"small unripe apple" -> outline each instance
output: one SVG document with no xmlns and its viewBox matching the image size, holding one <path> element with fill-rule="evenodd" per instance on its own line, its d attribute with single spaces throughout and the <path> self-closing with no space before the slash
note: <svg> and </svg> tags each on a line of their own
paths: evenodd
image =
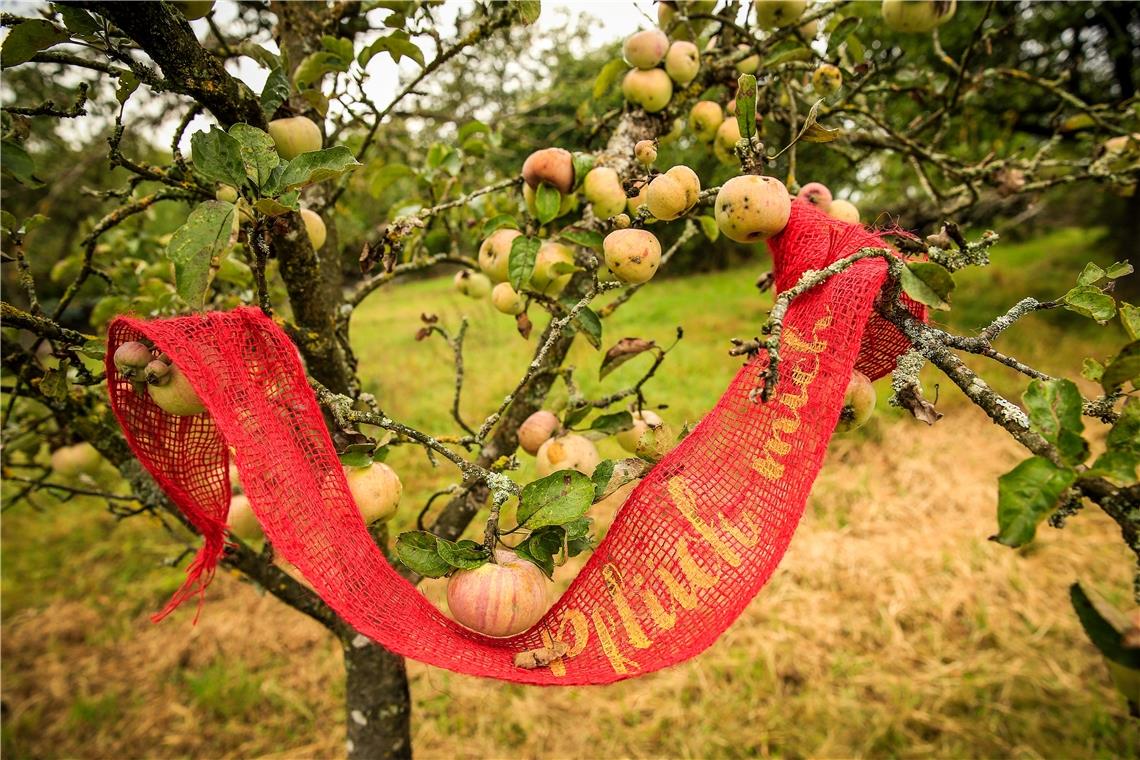
<svg viewBox="0 0 1140 760">
<path fill-rule="evenodd" d="M 790 216 L 791 204 L 787 189 L 781 181 L 772 177 L 755 175 L 743 175 L 734 178 L 722 185 L 715 202 L 715 218 L 722 233 L 736 242 L 751 243 L 767 239 L 783 230 Z"/>
<path fill-rule="evenodd" d="M 654 217 L 666 221 L 678 218 L 694 206 L 698 199 L 700 190 L 699 179 L 692 170 L 684 166 L 677 166 L 654 178 L 649 184 L 646 203 L 649 210 Z"/>
<path fill-rule="evenodd" d="M 268 126 L 268 131 L 274 142 L 279 155 L 286 160 L 290 160 L 303 153 L 320 150 L 322 146 L 322 136 L 319 126 L 309 118 L 299 116 L 272 120 Z"/>
<path fill-rule="evenodd" d="M 832 95 L 839 91 L 842 86 L 843 79 L 842 74 L 838 67 L 826 63 L 819 66 L 812 75 L 812 85 L 814 90 L 822 97 L 827 97 Z"/>
<path fill-rule="evenodd" d="M 154 402 L 167 413 L 178 416 L 187 416 L 199 414 L 206 411 L 202 401 L 179 368 L 174 365 L 167 365 L 163 362 L 156 360 L 147 365 L 146 371 L 149 395 Z M 163 365 L 166 369 L 162 369 L 155 365 Z"/>
<path fill-rule="evenodd" d="M 300 212 L 310 244 L 314 250 L 319 250 L 325 243 L 327 236 L 327 229 L 320 215 L 309 209 L 302 208 Z"/>
<path fill-rule="evenodd" d="M 757 25 L 763 29 L 772 29 L 791 25 L 800 18 L 807 6 L 807 0 L 754 0 L 754 4 Z"/>
<path fill-rule="evenodd" d="M 447 584 L 447 601 L 452 617 L 463 626 L 482 634 L 493 637 L 507 637 L 526 631 L 540 620 L 549 606 L 548 582 L 540 567 L 508 550 L 495 549 L 495 562 L 489 562 L 473 570 L 461 570 L 452 575 Z"/>
<path fill-rule="evenodd" d="M 641 164 L 646 167 L 651 166 L 655 163 L 658 154 L 656 142 L 652 140 L 642 140 L 635 144 L 634 151 L 635 159 Z"/>
<path fill-rule="evenodd" d="M 563 290 L 571 278 L 573 273 L 569 271 L 559 271 L 575 264 L 574 255 L 572 249 L 563 244 L 551 241 L 542 243 L 536 256 L 535 266 L 530 279 L 530 284 L 535 290 L 548 295 L 557 295 Z"/>
<path fill-rule="evenodd" d="M 828 212 L 833 200 L 832 194 L 828 187 L 821 183 L 817 182 L 812 182 L 804 185 L 800 190 L 796 197 L 800 200 L 810 203 L 818 207 L 822 211 L 826 213 Z"/>
<path fill-rule="evenodd" d="M 531 153 L 524 162 L 522 169 L 522 175 L 527 185 L 532 189 L 537 189 L 540 183 L 545 182 L 564 194 L 569 194 L 573 189 L 575 180 L 572 153 L 561 148 L 544 148 Z"/>
<path fill-rule="evenodd" d="M 153 358 L 151 350 L 145 345 L 136 341 L 129 341 L 120 345 L 116 350 L 113 356 L 113 360 L 117 370 L 125 379 L 133 379 L 137 376 L 141 377 L 141 373 Z"/>
<path fill-rule="evenodd" d="M 850 201 L 839 199 L 833 199 L 827 211 L 828 215 L 841 221 L 857 225 L 860 221 L 860 215 L 858 210 Z"/>
<path fill-rule="evenodd" d="M 617 433 L 615 437 L 619 445 L 628 452 L 635 453 L 638 441 L 650 427 L 659 427 L 665 423 L 657 413 L 650 410 L 640 410 L 632 413 L 634 423 L 632 428 Z"/>
<path fill-rule="evenodd" d="M 627 213 L 622 213 L 612 217 L 612 224 L 615 229 L 625 229 L 630 227 L 632 221 Z"/>
<path fill-rule="evenodd" d="M 500 282 L 493 287 L 491 294 L 491 299 L 493 307 L 504 314 L 517 315 L 525 311 L 525 303 L 509 282 Z"/>
<path fill-rule="evenodd" d="M 63 477 L 75 477 L 82 474 L 92 474 L 97 470 L 101 462 L 101 456 L 89 442 L 82 442 L 77 444 L 61 447 L 52 451 L 50 459 L 51 468 L 54 473 Z"/>
<path fill-rule="evenodd" d="M 609 167 L 595 167 L 588 172 L 583 182 L 582 191 L 587 200 L 592 204 L 594 215 L 600 219 L 608 219 L 625 210 L 627 198 L 617 171 Z"/>
<path fill-rule="evenodd" d="M 866 375 L 856 370 L 852 374 L 845 392 L 844 403 L 835 432 L 842 433 L 851 431 L 863 426 L 870 418 L 874 411 L 876 400 L 876 393 L 873 385 Z"/>
<path fill-rule="evenodd" d="M 236 188 L 227 184 L 219 184 L 216 190 L 215 199 L 222 202 L 235 203 L 238 201 L 239 195 Z"/>
<path fill-rule="evenodd" d="M 214 0 L 180 0 L 172 4 L 182 13 L 187 20 L 196 20 L 205 17 L 212 9 L 214 5 Z"/>
<path fill-rule="evenodd" d="M 884 23 L 893 31 L 905 33 L 927 33 L 946 22 L 954 15 L 956 8 L 956 0 L 882 0 L 881 13 Z"/>
<path fill-rule="evenodd" d="M 680 86 L 685 87 L 696 78 L 700 68 L 700 55 L 697 46 L 691 42 L 680 40 L 672 43 L 665 57 L 665 71 Z"/>
<path fill-rule="evenodd" d="M 759 67 L 761 57 L 757 54 L 752 54 L 742 59 L 736 63 L 736 70 L 742 74 L 755 74 Z M 742 45 L 737 48 L 741 51 L 749 49 L 748 45 Z"/>
<path fill-rule="evenodd" d="M 536 455 L 540 447 L 556 433 L 561 427 L 558 417 L 551 412 L 544 410 L 540 410 L 535 412 L 526 419 L 518 429 L 518 439 L 520 447 L 529 454 Z"/>
<path fill-rule="evenodd" d="M 522 235 L 520 231 L 512 229 L 501 228 L 496 230 L 481 243 L 478 253 L 478 262 L 482 272 L 494 282 L 498 283 L 505 282 L 509 275 L 509 262 L 513 241 Z"/>
<path fill-rule="evenodd" d="M 557 471 L 571 469 L 590 476 L 601 460 L 595 444 L 590 440 L 578 434 L 570 433 L 549 439 L 541 445 L 536 454 L 536 468 L 540 477 L 545 477 Z"/>
<path fill-rule="evenodd" d="M 492 285 L 490 279 L 482 273 L 464 269 L 457 272 L 452 280 L 456 290 L 463 295 L 477 300 L 485 298 L 490 294 Z"/>
<path fill-rule="evenodd" d="M 660 29 L 649 29 L 634 33 L 623 42 L 623 57 L 630 66 L 644 70 L 652 69 L 658 65 L 666 55 L 669 48 L 669 39 Z"/>
<path fill-rule="evenodd" d="M 662 250 L 656 235 L 646 230 L 633 228 L 616 230 L 608 234 L 602 243 L 606 265 L 620 281 L 634 284 L 646 282 L 654 276 L 661 262 Z"/>
<path fill-rule="evenodd" d="M 351 494 L 365 523 L 369 524 L 378 521 L 387 521 L 395 514 L 403 491 L 403 486 L 398 476 L 390 466 L 381 462 L 374 462 L 366 467 L 345 467 L 345 474 Z"/>
<path fill-rule="evenodd" d="M 256 516 L 252 511 L 248 497 L 243 494 L 235 494 L 231 500 L 227 517 L 227 522 L 230 533 L 243 541 L 248 543 L 262 539 L 264 535 L 263 530 Z"/>
<path fill-rule="evenodd" d="M 673 93 L 673 82 L 664 70 L 655 68 L 646 70 L 634 69 L 627 73 L 623 80 L 622 89 L 624 97 L 630 102 L 640 106 L 648 113 L 655 113 L 661 111 L 668 105 Z"/>
<path fill-rule="evenodd" d="M 724 121 L 724 113 L 719 104 L 713 101 L 704 100 L 695 104 L 690 112 L 688 124 L 697 139 L 706 142 L 712 141 L 715 137 L 718 129 Z"/>
<path fill-rule="evenodd" d="M 578 197 L 577 193 L 560 193 L 560 203 L 556 218 L 564 216 L 577 208 L 578 204 Z M 524 183 L 523 188 L 523 194 L 526 207 L 532 217 L 537 217 L 538 213 L 536 203 L 536 191 Z"/>
</svg>

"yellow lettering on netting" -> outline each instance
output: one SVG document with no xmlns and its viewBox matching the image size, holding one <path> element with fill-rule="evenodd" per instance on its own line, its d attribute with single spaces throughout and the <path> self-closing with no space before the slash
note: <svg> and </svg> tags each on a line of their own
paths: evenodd
<svg viewBox="0 0 1140 760">
<path fill-rule="evenodd" d="M 609 627 L 613 624 L 612 617 L 604 610 L 599 607 L 591 611 L 591 619 L 603 651 L 615 672 L 623 674 L 640 670 L 640 665 L 635 661 L 621 653 Z"/>
<path fill-rule="evenodd" d="M 563 660 L 577 656 L 583 652 L 588 642 L 589 632 L 587 619 L 583 613 L 573 608 L 566 608 L 562 613 L 556 634 L 551 633 L 550 629 L 544 627 L 539 631 L 544 644 L 548 648 L 553 649 L 555 642 L 566 644 L 569 648 L 565 656 L 554 659 L 549 666 L 553 675 L 561 677 L 566 675 L 566 669 Z M 573 644 L 566 642 L 567 625 L 572 629 Z"/>
<path fill-rule="evenodd" d="M 724 541 L 714 528 L 703 520 L 697 511 L 696 498 L 690 486 L 678 475 L 668 481 L 667 489 L 674 503 L 682 515 L 702 538 L 706 540 L 716 553 L 733 567 L 739 567 L 742 560 L 740 555 Z"/>
<path fill-rule="evenodd" d="M 719 581 L 719 577 L 710 574 L 704 570 L 693 560 L 684 537 L 679 537 L 676 542 L 674 549 L 679 561 L 682 574 L 690 586 L 685 587 L 668 568 L 660 567 L 656 568 L 656 574 L 665 585 L 671 596 L 685 609 L 691 610 L 697 607 L 698 600 L 697 593 L 700 588 L 712 588 Z"/>
<path fill-rule="evenodd" d="M 656 626 L 663 631 L 671 630 L 676 624 L 675 606 L 671 603 L 669 611 L 665 609 L 656 593 L 646 587 L 645 577 L 637 573 L 634 577 L 634 585 L 649 610 L 651 618 Z"/>
<path fill-rule="evenodd" d="M 746 548 L 754 548 L 759 542 L 761 531 L 752 515 L 746 513 L 739 516 L 743 527 L 732 523 L 722 516 L 720 520 L 722 530 Z"/>
<path fill-rule="evenodd" d="M 644 649 L 649 647 L 652 643 L 641 626 L 621 586 L 622 578 L 620 570 L 612 563 L 607 563 L 600 569 L 607 589 L 617 609 L 620 618 L 632 645 L 637 648 Z"/>
</svg>

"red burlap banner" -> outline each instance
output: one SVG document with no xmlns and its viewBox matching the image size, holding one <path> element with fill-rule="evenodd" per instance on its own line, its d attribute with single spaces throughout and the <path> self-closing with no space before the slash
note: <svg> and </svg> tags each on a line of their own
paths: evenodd
<svg viewBox="0 0 1140 760">
<path fill-rule="evenodd" d="M 633 491 L 606 535 L 568 590 L 533 629 L 509 639 L 493 639 L 471 632 L 450 620 L 389 565 L 372 541 L 355 506 L 318 405 L 293 344 L 273 322 L 253 308 L 149 322 L 120 318 L 111 325 L 109 358 L 120 343 L 146 336 L 171 357 L 200 395 L 208 412 L 194 417 L 169 416 L 107 365 L 112 406 L 136 455 L 206 539 L 186 583 L 160 616 L 205 587 L 223 550 L 230 491 L 227 471 L 230 447 L 252 507 L 276 551 L 299 570 L 323 599 L 357 630 L 396 653 L 457 672 L 533 684 L 600 684 L 635 676 L 681 662 L 707 648 L 735 620 L 772 574 L 792 537 L 841 410 L 845 388 L 854 367 L 875 378 L 891 370 L 906 341 L 871 309 L 885 277 L 885 262 L 869 258 L 794 301 L 784 324 L 779 381 L 774 398 L 765 404 L 748 400 L 767 362 L 762 355 L 742 368 L 713 410 Z M 778 290 L 788 288 L 804 272 L 883 241 L 860 227 L 838 222 L 797 200 L 787 229 L 771 241 Z M 548 667 L 528 671 L 513 665 L 513 654 L 557 642 L 568 645 L 568 654 Z"/>
</svg>

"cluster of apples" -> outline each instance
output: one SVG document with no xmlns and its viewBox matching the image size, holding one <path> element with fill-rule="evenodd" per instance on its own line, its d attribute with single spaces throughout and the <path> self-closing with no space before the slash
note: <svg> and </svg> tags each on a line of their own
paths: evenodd
<svg viewBox="0 0 1140 760">
<path fill-rule="evenodd" d="M 666 34 L 659 29 L 650 29 L 637 32 L 626 39 L 623 45 L 623 58 L 632 68 L 623 79 L 622 86 L 623 95 L 627 101 L 639 106 L 649 113 L 661 112 L 673 97 L 674 85 L 685 87 L 695 79 L 700 69 L 700 51 L 693 42 L 686 40 L 676 40 L 671 43 Z"/>
<path fill-rule="evenodd" d="M 117 347 L 112 359 L 120 375 L 133 383 L 136 391 L 148 393 L 155 404 L 168 413 L 177 416 L 187 416 L 199 414 L 205 411 L 205 406 L 182 372 L 167 355 L 151 345 L 138 341 L 128 341 Z"/>
<path fill-rule="evenodd" d="M 570 469 L 591 476 L 601 459 L 594 441 L 584 435 L 564 430 L 557 416 L 550 411 L 540 410 L 528 417 L 518 430 L 519 447 L 536 458 L 536 469 L 540 477 L 545 477 L 557 471 Z M 668 451 L 675 439 L 672 430 L 657 413 L 646 409 L 632 411 L 633 424 L 630 428 L 616 433 L 615 439 L 624 450 L 643 458 L 656 461 Z"/>
</svg>

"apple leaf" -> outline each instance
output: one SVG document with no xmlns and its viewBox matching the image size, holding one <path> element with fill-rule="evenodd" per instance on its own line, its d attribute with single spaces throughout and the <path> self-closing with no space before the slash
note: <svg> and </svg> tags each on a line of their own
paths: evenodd
<svg viewBox="0 0 1140 760">
<path fill-rule="evenodd" d="M 281 160 L 276 151 L 274 142 L 270 135 L 262 130 L 244 123 L 237 123 L 230 128 L 229 133 L 238 143 L 240 156 L 244 166 L 245 174 L 256 188 L 260 188 L 268 182 L 273 171 Z"/>
<path fill-rule="evenodd" d="M 1101 386 L 1110 394 L 1131 380 L 1134 386 L 1140 387 L 1140 341 L 1133 341 L 1123 347 L 1119 353 L 1111 360 L 1105 368 L 1101 378 Z"/>
<path fill-rule="evenodd" d="M 1090 262 L 1085 267 L 1078 277 L 1077 281 L 1078 285 L 1090 285 L 1094 284 L 1105 277 L 1105 270 L 1094 263 Z"/>
<path fill-rule="evenodd" d="M 901 283 L 906 294 L 916 301 L 939 310 L 950 310 L 949 297 L 955 286 L 951 273 L 940 265 L 933 262 L 908 262 L 902 270 Z"/>
<path fill-rule="evenodd" d="M 1079 582 L 1070 586 L 1070 598 L 1075 611 L 1087 636 L 1099 652 L 1108 660 L 1134 670 L 1140 669 L 1140 649 L 1124 646 L 1122 640 L 1124 634 L 1132 625 L 1128 615 L 1114 607 L 1098 593 Z"/>
<path fill-rule="evenodd" d="M 1133 265 L 1129 262 L 1116 262 L 1109 267 L 1105 272 L 1105 276 L 1109 279 L 1116 279 L 1133 273 L 1134 269 Z"/>
<path fill-rule="evenodd" d="M 395 550 L 397 556 L 402 563 L 421 576 L 433 578 L 439 578 L 451 571 L 452 567 L 440 554 L 437 537 L 427 531 L 410 531 L 401 534 L 397 540 Z"/>
<path fill-rule="evenodd" d="M 519 523 L 533 530 L 542 527 L 552 525 L 563 525 L 582 517 L 593 502 L 594 486 L 590 478 L 574 470 L 561 470 L 524 486 L 520 496 L 517 516 Z"/>
<path fill-rule="evenodd" d="M 508 278 L 511 285 L 516 291 L 520 291 L 525 283 L 529 280 L 533 272 L 540 244 L 538 239 L 520 235 L 513 240 L 508 265 Z"/>
<path fill-rule="evenodd" d="M 6 68 L 28 62 L 40 51 L 70 39 L 70 34 L 65 30 L 59 29 L 50 21 L 43 19 L 31 19 L 19 23 L 11 28 L 0 49 L 0 67 Z"/>
<path fill-rule="evenodd" d="M 603 358 L 599 372 L 599 379 L 605 378 L 609 374 L 623 364 L 641 353 L 657 348 L 655 341 L 631 337 L 624 337 L 607 350 Z"/>
<path fill-rule="evenodd" d="M 757 89 L 755 76 L 750 74 L 741 74 L 738 79 L 738 88 L 736 96 L 736 116 L 741 136 L 743 140 L 750 140 L 757 134 L 756 119 L 756 107 Z"/>
<path fill-rule="evenodd" d="M 591 423 L 590 430 L 600 432 L 606 435 L 612 435 L 632 428 L 634 424 L 633 418 L 631 413 L 627 411 L 621 411 L 614 413 L 602 415 L 595 418 Z"/>
<path fill-rule="evenodd" d="M 482 234 L 484 237 L 501 228 L 505 228 L 518 230 L 519 226 L 515 217 L 509 214 L 500 214 L 486 221 L 482 228 Z"/>
<path fill-rule="evenodd" d="M 601 234 L 591 230 L 586 230 L 570 228 L 560 231 L 560 237 L 576 245 L 599 252 L 602 250 L 603 238 Z"/>
<path fill-rule="evenodd" d="M 456 543 L 443 538 L 436 537 L 438 556 L 451 567 L 464 570 L 476 569 L 489 561 L 490 555 L 484 546 L 471 540 L 461 540 Z"/>
<path fill-rule="evenodd" d="M 242 155 L 241 144 L 237 139 L 213 125 L 210 130 L 195 132 L 191 139 L 192 158 L 195 171 L 208 181 L 227 184 L 239 188 L 245 184 L 246 170 Z"/>
<path fill-rule="evenodd" d="M 379 53 L 388 53 L 394 62 L 398 64 L 405 56 L 416 62 L 422 68 L 426 65 L 423 53 L 410 39 L 406 33 L 400 29 L 388 35 L 378 38 L 362 51 L 358 57 L 358 61 L 362 67 L 366 67 L 372 58 Z"/>
<path fill-rule="evenodd" d="M 1115 301 L 1096 287 L 1089 285 L 1079 285 L 1069 291 L 1065 296 L 1060 299 L 1066 309 L 1093 319 L 1099 323 L 1103 324 L 1115 316 L 1116 310 Z"/>
<path fill-rule="evenodd" d="M 282 66 L 278 65 L 271 69 L 259 98 L 262 113 L 268 120 L 275 113 L 278 107 L 288 99 L 290 91 L 289 79 Z"/>
<path fill-rule="evenodd" d="M 1009 472 L 999 477 L 998 518 L 999 533 L 992 539 L 1007 546 L 1019 547 L 1033 540 L 1037 524 L 1055 509 L 1062 495 L 1076 481 L 1076 471 L 1067 467 L 1059 467 L 1043 457 L 1035 456 L 1022 462 Z"/>
<path fill-rule="evenodd" d="M 212 260 L 228 242 L 233 228 L 233 216 L 236 212 L 236 205 L 219 201 L 207 201 L 198 205 L 190 214 L 185 223 L 174 232 L 167 246 L 167 257 L 174 263 L 176 292 L 194 309 L 202 310 L 209 281 L 209 272 Z"/>
<path fill-rule="evenodd" d="M 622 59 L 615 59 L 608 62 L 599 73 L 594 82 L 592 90 L 592 96 L 594 100 L 599 100 L 606 96 L 616 82 L 619 76 L 623 74 L 629 68 Z"/>
<path fill-rule="evenodd" d="M 1131 340 L 1140 340 L 1140 308 L 1123 301 L 1119 303 L 1119 314 L 1122 325 Z"/>
<path fill-rule="evenodd" d="M 556 218 L 561 204 L 561 193 L 555 188 L 542 181 L 536 190 L 535 203 L 538 220 L 542 224 L 546 224 Z"/>
<path fill-rule="evenodd" d="M 601 349 L 601 344 L 603 327 L 600 319 L 596 313 L 588 307 L 584 307 L 578 312 L 573 321 L 574 324 L 595 349 Z"/>
<path fill-rule="evenodd" d="M 1067 464 L 1077 465 L 1083 462 L 1088 454 L 1088 446 L 1082 435 L 1084 427 L 1082 420 L 1082 398 L 1077 387 L 1072 381 L 1065 379 L 1046 381 L 1033 379 L 1022 396 L 1033 428 L 1058 449 Z"/>
<path fill-rule="evenodd" d="M 356 160 L 351 150 L 344 145 L 303 153 L 288 162 L 280 176 L 273 185 L 271 194 L 275 194 L 301 188 L 341 176 L 346 172 L 361 166 Z"/>
<path fill-rule="evenodd" d="M 33 158 L 22 145 L 11 140 L 1 140 L 0 145 L 0 169 L 5 174 L 11 177 L 17 182 L 29 188 L 35 188 L 42 187 L 44 183 L 36 175 L 36 166 Z"/>
</svg>

